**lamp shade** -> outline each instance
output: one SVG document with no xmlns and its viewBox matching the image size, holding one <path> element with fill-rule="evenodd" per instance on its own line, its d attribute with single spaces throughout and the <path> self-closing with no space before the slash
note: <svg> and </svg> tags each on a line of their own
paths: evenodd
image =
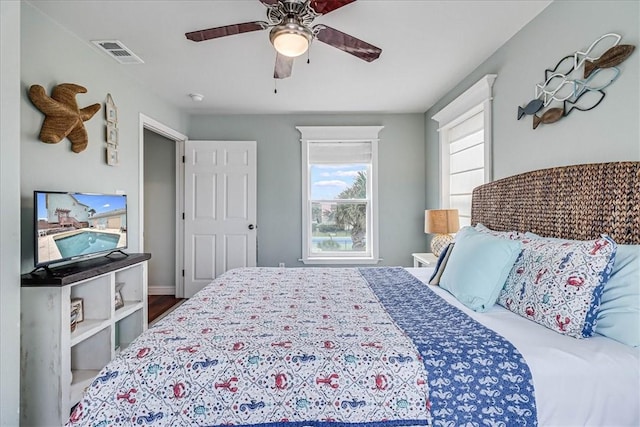
<svg viewBox="0 0 640 427">
<path fill-rule="evenodd" d="M 438 234 L 444 234 L 455 233 L 460 229 L 459 222 L 458 209 L 438 209 L 436 210 L 425 210 L 425 233 Z"/>
<path fill-rule="evenodd" d="M 459 231 L 459 217 L 457 209 L 439 209 L 435 210 L 425 210 L 425 233 L 435 234 L 431 241 L 431 252 L 437 257 L 439 257 L 441 252 L 447 245 L 453 241 L 453 237 L 449 234 Z"/>
</svg>

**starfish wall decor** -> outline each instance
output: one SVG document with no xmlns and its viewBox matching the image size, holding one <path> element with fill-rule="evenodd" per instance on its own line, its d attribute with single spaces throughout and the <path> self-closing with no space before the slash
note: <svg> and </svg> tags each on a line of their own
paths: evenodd
<svg viewBox="0 0 640 427">
<path fill-rule="evenodd" d="M 67 137 L 71 143 L 72 152 L 78 153 L 86 149 L 88 142 L 88 135 L 83 122 L 92 118 L 101 107 L 99 102 L 79 110 L 75 97 L 79 93 L 86 93 L 87 89 L 79 85 L 68 83 L 63 83 L 54 88 L 50 98 L 46 93 L 45 89 L 39 85 L 32 85 L 29 90 L 29 97 L 32 102 L 45 116 L 39 137 L 42 142 L 55 144 Z"/>
</svg>

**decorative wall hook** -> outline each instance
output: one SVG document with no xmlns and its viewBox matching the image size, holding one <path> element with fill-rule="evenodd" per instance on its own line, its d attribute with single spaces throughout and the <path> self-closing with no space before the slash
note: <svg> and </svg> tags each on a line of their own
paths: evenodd
<svg viewBox="0 0 640 427">
<path fill-rule="evenodd" d="M 79 93 L 87 93 L 86 88 L 72 83 L 63 83 L 54 88 L 50 98 L 46 93 L 45 89 L 39 85 L 32 85 L 29 90 L 29 97 L 32 102 L 45 116 L 39 137 L 42 142 L 49 143 L 57 143 L 66 137 L 71 143 L 72 152 L 78 153 L 86 149 L 88 142 L 88 135 L 83 122 L 92 118 L 101 107 L 99 102 L 79 110 L 75 97 Z"/>
<path fill-rule="evenodd" d="M 106 97 L 105 106 L 106 132 L 106 161 L 109 166 L 117 166 L 119 163 L 119 153 L 118 146 L 119 142 L 118 115 L 118 111 L 112 96 L 109 92 Z"/>
</svg>

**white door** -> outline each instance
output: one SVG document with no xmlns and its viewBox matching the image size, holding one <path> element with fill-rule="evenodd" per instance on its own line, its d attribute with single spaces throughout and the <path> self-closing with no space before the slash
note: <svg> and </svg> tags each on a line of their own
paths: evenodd
<svg viewBox="0 0 640 427">
<path fill-rule="evenodd" d="M 184 264 L 185 268 L 184 297 L 190 297 L 224 272 L 233 268 L 256 266 L 256 226 L 257 158 L 255 141 L 189 141 L 185 142 L 185 181 Z"/>
</svg>

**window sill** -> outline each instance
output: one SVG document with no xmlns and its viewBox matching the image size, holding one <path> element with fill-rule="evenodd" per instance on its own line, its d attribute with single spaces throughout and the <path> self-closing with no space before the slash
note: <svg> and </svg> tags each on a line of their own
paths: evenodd
<svg viewBox="0 0 640 427">
<path fill-rule="evenodd" d="M 383 259 L 365 258 L 359 258 L 355 257 L 351 258 L 341 257 L 316 257 L 314 258 L 299 259 L 302 263 L 311 265 L 316 264 L 344 264 L 348 265 L 375 264 L 379 263 Z"/>
</svg>

